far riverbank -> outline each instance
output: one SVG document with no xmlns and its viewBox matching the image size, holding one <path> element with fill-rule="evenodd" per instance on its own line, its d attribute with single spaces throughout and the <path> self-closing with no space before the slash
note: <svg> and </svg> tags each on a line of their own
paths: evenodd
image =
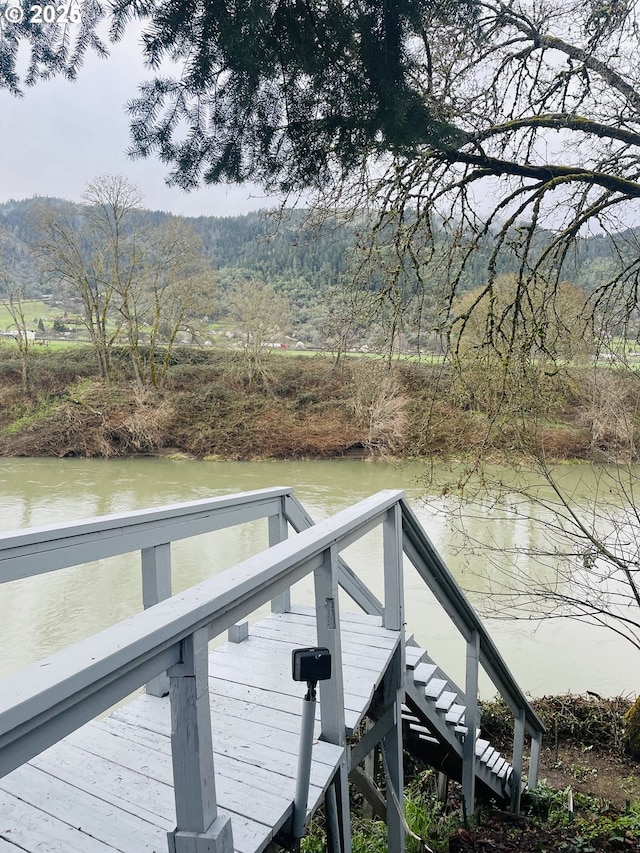
<svg viewBox="0 0 640 853">
<path fill-rule="evenodd" d="M 16 348 L 7 343 L 0 349 L 0 456 L 119 457 L 135 454 L 179 455 L 226 460 L 364 458 L 385 455 L 402 459 L 493 454 L 500 456 L 542 451 L 548 460 L 633 461 L 638 454 L 629 439 L 638 410 L 634 377 L 623 378 L 613 367 L 586 366 L 537 377 L 537 385 L 498 390 L 498 378 L 454 374 L 448 364 L 367 358 L 344 359 L 337 365 L 333 357 L 319 355 L 314 357 L 266 355 L 258 373 L 253 368 L 251 381 L 240 354 L 188 349 L 177 352 L 161 388 L 139 388 L 127 373 L 126 358 L 116 364 L 110 381 L 98 378 L 91 349 L 77 346 L 61 351 L 36 351 L 30 355 L 26 390 Z"/>
</svg>

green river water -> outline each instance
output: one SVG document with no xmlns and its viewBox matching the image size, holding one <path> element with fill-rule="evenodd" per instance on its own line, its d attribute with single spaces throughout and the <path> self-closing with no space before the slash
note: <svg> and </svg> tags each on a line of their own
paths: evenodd
<svg viewBox="0 0 640 853">
<path fill-rule="evenodd" d="M 382 462 L 369 463 L 356 460 L 230 463 L 148 458 L 117 460 L 53 459 L 3 459 L 0 468 L 0 530 L 13 530 L 277 485 L 293 486 L 300 500 L 317 521 L 383 488 L 403 488 L 431 537 L 464 587 L 470 559 L 460 552 L 461 538 L 448 521 L 444 510 L 452 501 L 427 495 L 420 481 L 426 469 L 417 463 L 400 466 Z M 131 554 L 0 586 L 0 675 L 7 674 L 137 612 L 141 607 L 139 554 Z M 533 695 L 593 691 L 605 696 L 634 695 L 638 688 L 637 652 L 609 631 L 566 620 L 531 623 L 491 620 L 487 624 L 496 644 L 524 690 Z M 266 522 L 257 522 L 174 545 L 173 574 L 174 591 L 179 591 L 225 569 L 267 545 Z M 448 674 L 460 683 L 464 680 L 464 643 L 412 569 L 406 571 L 405 586 L 407 626 Z M 345 552 L 344 557 L 367 583 L 381 596 L 380 535 L 373 532 Z M 467 520 L 468 532 L 493 524 L 498 539 L 511 542 L 522 533 L 489 510 Z M 481 682 L 481 694 L 488 698 L 494 691 L 487 680 Z M 474 561 L 474 572 L 492 571 Z M 299 590 L 301 597 L 309 596 L 310 587 Z"/>
</svg>

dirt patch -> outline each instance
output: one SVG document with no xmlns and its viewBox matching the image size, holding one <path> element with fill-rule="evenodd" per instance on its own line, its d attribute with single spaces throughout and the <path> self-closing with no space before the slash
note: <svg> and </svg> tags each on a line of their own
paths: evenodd
<svg viewBox="0 0 640 853">
<path fill-rule="evenodd" d="M 640 764 L 623 755 L 597 751 L 597 747 L 587 749 L 573 746 L 563 746 L 557 750 L 553 749 L 543 749 L 541 756 L 539 777 L 558 790 L 564 790 L 570 787 L 573 791 L 608 801 L 616 808 L 624 810 L 628 804 L 640 800 Z"/>
</svg>

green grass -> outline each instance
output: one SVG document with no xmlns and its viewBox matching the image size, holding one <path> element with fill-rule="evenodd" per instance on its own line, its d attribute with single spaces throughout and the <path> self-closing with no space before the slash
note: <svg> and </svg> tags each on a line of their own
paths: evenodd
<svg viewBox="0 0 640 853">
<path fill-rule="evenodd" d="M 17 416 L 9 425 L 4 428 L 4 432 L 9 435 L 18 433 L 40 420 L 48 417 L 55 411 L 56 403 L 51 401 L 42 401 L 36 405 L 34 409 L 30 411 L 16 412 Z"/>
<path fill-rule="evenodd" d="M 421 853 L 421 840 L 428 844 L 435 853 L 445 853 L 448 849 L 448 840 L 461 824 L 461 819 L 455 814 L 445 815 L 442 804 L 436 798 L 436 774 L 434 770 L 428 769 L 414 778 L 405 788 L 405 818 L 414 837 L 408 836 L 406 840 L 406 853 Z M 357 816 L 357 809 L 352 815 L 351 833 L 353 853 L 387 853 L 387 828 L 385 822 L 378 820 L 367 820 Z M 301 841 L 301 853 L 324 853 L 326 846 L 326 838 L 321 820 L 313 820 L 309 827 L 307 834 Z"/>
<path fill-rule="evenodd" d="M 42 318 L 45 326 L 50 328 L 55 317 L 59 315 L 60 311 L 54 307 L 44 302 L 36 300 L 25 300 L 22 304 L 23 312 L 29 328 L 35 331 L 37 328 L 38 319 Z M 13 319 L 9 310 L 5 304 L 0 302 L 0 331 L 10 330 L 8 329 L 13 326 Z"/>
</svg>

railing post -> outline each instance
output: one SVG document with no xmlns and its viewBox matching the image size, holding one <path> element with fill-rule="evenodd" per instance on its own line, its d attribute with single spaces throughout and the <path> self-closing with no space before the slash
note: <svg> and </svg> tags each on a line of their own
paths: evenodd
<svg viewBox="0 0 640 853">
<path fill-rule="evenodd" d="M 144 610 L 171 596 L 171 543 L 166 543 L 141 550 L 142 582 L 142 596 Z M 165 672 L 149 681 L 145 689 L 148 694 L 160 697 L 165 696 L 169 693 L 169 679 Z"/>
<path fill-rule="evenodd" d="M 348 779 L 348 751 L 346 745 L 346 734 L 344 704 L 344 692 L 338 594 L 338 551 L 336 545 L 332 545 L 324 554 L 323 564 L 314 572 L 317 636 L 318 646 L 326 647 L 331 651 L 332 663 L 331 678 L 320 683 L 321 739 L 343 747 L 343 755 L 332 784 L 335 788 L 337 811 L 339 818 L 340 847 L 341 853 L 351 853 L 350 813 Z"/>
<path fill-rule="evenodd" d="M 384 707 L 394 707 L 394 724 L 383 740 L 383 752 L 385 759 L 385 773 L 387 785 L 387 843 L 390 853 L 403 853 L 405 846 L 403 755 L 401 712 L 404 698 L 405 650 L 403 633 L 404 623 L 403 544 L 401 504 L 397 502 L 388 511 L 383 523 L 384 597 L 383 626 L 388 629 L 401 632 L 400 642 L 386 675 Z"/>
<path fill-rule="evenodd" d="M 520 808 L 521 788 L 523 763 L 523 754 L 525 730 L 525 709 L 520 709 L 518 714 L 515 718 L 514 725 L 514 737 L 511 780 L 511 811 L 515 814 L 519 814 Z"/>
<path fill-rule="evenodd" d="M 404 623 L 403 592 L 403 558 L 402 535 L 402 513 L 401 506 L 398 501 L 388 512 L 383 523 L 384 592 L 384 603 L 383 624 L 385 628 L 392 630 L 401 630 Z"/>
<path fill-rule="evenodd" d="M 218 816 L 216 798 L 208 682 L 208 628 L 200 628 L 182 641 L 182 662 L 169 670 L 171 706 L 171 737 L 176 817 L 176 829 L 168 834 L 169 853 L 233 853 L 232 829 L 229 816 Z"/>
<path fill-rule="evenodd" d="M 539 731 L 535 731 L 531 736 L 531 743 L 528 778 L 528 787 L 530 791 L 536 788 L 538 783 L 538 774 L 540 754 L 542 742 L 542 733 Z"/>
<path fill-rule="evenodd" d="M 467 643 L 466 666 L 466 681 L 465 685 L 466 705 L 465 724 L 467 728 L 463 746 L 463 771 L 462 775 L 463 805 L 467 815 L 473 814 L 475 810 L 475 776 L 477 727 L 479 722 L 478 705 L 479 646 L 479 636 L 477 631 L 473 631 Z"/>
<path fill-rule="evenodd" d="M 383 749 L 387 794 L 387 845 L 389 853 L 404 853 L 405 845 L 404 792 L 402 718 L 402 705 L 405 693 L 404 678 L 405 669 L 404 658 L 404 641 L 401 639 L 386 675 L 384 706 L 394 708 L 394 723 L 383 739 Z"/>
<path fill-rule="evenodd" d="M 332 545 L 324 554 L 323 564 L 314 573 L 314 579 L 316 610 L 317 638 L 318 646 L 328 648 L 331 654 L 332 664 L 331 678 L 320 683 L 321 733 L 323 740 L 340 745 L 346 745 L 346 735 L 344 709 L 344 694 L 339 616 L 337 569 L 338 558 L 336 545 Z"/>
<path fill-rule="evenodd" d="M 288 537 L 288 531 L 287 522 L 284 510 L 284 496 L 280 501 L 280 508 L 278 514 L 270 516 L 268 518 L 269 547 L 286 540 Z M 291 608 L 290 594 L 290 590 L 286 589 L 271 601 L 271 610 L 275 613 L 282 613 L 289 612 Z"/>
</svg>

